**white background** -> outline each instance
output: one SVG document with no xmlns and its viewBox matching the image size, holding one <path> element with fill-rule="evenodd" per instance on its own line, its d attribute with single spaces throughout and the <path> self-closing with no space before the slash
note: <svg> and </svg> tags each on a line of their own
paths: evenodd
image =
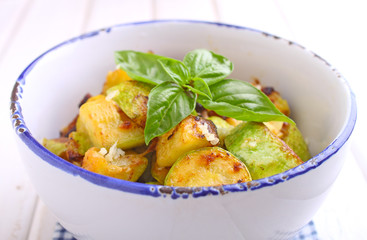
<svg viewBox="0 0 367 240">
<path fill-rule="evenodd" d="M 44 51 L 65 40 L 89 31 L 121 23 L 161 19 L 188 19 L 212 21 L 239 25 L 259 29 L 297 42 L 320 55 L 340 71 L 350 83 L 357 97 L 358 105 L 358 118 L 356 130 L 351 139 L 351 150 L 345 165 L 330 195 L 314 220 L 320 239 L 367 239 L 367 183 L 367 155 L 364 150 L 367 118 L 366 113 L 367 92 L 365 88 L 367 64 L 367 4 L 362 0 L 311 0 L 305 1 L 287 0 L 125 0 L 0 0 L 0 162 L 0 239 L 45 239 L 51 239 L 56 220 L 39 199 L 27 177 L 18 154 L 9 117 L 9 100 L 12 86 L 20 73 L 30 62 Z"/>
</svg>

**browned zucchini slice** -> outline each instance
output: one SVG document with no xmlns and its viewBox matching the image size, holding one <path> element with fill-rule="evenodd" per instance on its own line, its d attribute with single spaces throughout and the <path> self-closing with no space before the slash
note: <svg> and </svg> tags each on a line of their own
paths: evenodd
<svg viewBox="0 0 367 240">
<path fill-rule="evenodd" d="M 207 147 L 192 151 L 179 158 L 172 167 L 166 177 L 165 181 L 165 185 L 174 186 L 190 187 L 209 186 L 215 186 L 227 184 L 241 183 L 244 182 L 251 181 L 251 177 L 244 163 L 239 160 L 229 152 L 219 147 Z"/>
</svg>

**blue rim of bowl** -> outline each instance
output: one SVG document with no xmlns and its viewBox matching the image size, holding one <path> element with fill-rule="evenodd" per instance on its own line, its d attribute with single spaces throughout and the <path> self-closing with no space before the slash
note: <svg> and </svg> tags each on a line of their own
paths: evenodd
<svg viewBox="0 0 367 240">
<path fill-rule="evenodd" d="M 51 165 L 64 171 L 74 176 L 78 176 L 94 184 L 104 187 L 131 193 L 151 196 L 156 197 L 164 197 L 169 196 L 173 199 L 182 198 L 186 199 L 190 196 L 195 198 L 210 195 L 221 195 L 233 192 L 237 192 L 252 191 L 284 182 L 296 177 L 316 168 L 327 160 L 339 151 L 349 138 L 353 131 L 356 122 L 357 110 L 355 96 L 348 83 L 329 63 L 319 56 L 300 45 L 277 36 L 256 29 L 223 23 L 191 20 L 156 20 L 154 21 L 146 21 L 121 24 L 106 28 L 84 34 L 61 43 L 45 52 L 28 65 L 18 78 L 12 91 L 10 108 L 11 112 L 11 118 L 14 130 L 27 147 L 42 159 Z M 21 103 L 23 88 L 26 82 L 25 79 L 40 60 L 49 53 L 59 48 L 72 43 L 97 36 L 103 32 L 109 33 L 115 29 L 131 26 L 153 24 L 163 24 L 175 23 L 182 24 L 204 24 L 255 32 L 279 40 L 285 40 L 291 45 L 295 45 L 312 54 L 327 65 L 346 85 L 350 95 L 350 107 L 349 118 L 337 138 L 321 152 L 304 163 L 294 168 L 282 173 L 269 177 L 245 183 L 232 184 L 228 185 L 207 187 L 175 187 L 147 184 L 122 180 L 101 175 L 91 172 L 72 164 L 53 154 L 41 145 L 32 135 L 26 124 L 22 114 Z"/>
</svg>

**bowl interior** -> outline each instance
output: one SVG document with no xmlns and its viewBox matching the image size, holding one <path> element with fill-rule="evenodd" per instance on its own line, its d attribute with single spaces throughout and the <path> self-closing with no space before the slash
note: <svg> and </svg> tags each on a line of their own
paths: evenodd
<svg viewBox="0 0 367 240">
<path fill-rule="evenodd" d="M 101 91 L 107 72 L 115 69 L 113 53 L 118 50 L 136 50 L 145 52 L 150 50 L 157 54 L 181 59 L 188 51 L 199 48 L 206 48 L 228 57 L 234 63 L 234 71 L 230 77 L 252 82 L 255 77 L 265 85 L 272 86 L 281 93 L 290 104 L 292 115 L 308 142 L 312 154 L 316 155 L 329 145 L 339 134 L 349 119 L 351 101 L 349 88 L 344 79 L 326 62 L 311 52 L 296 44 L 259 31 L 237 27 L 199 22 L 174 22 L 168 21 L 121 25 L 73 39 L 62 44 L 49 51 L 30 66 L 29 71 L 25 74 L 21 105 L 26 124 L 35 139 L 58 137 L 58 131 L 74 118 L 78 110 L 78 104 L 86 93 L 97 94 Z"/>
</svg>

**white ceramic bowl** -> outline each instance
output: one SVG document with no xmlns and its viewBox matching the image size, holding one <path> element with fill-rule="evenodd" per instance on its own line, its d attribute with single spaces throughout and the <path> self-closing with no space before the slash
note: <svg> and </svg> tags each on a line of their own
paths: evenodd
<svg viewBox="0 0 367 240">
<path fill-rule="evenodd" d="M 320 57 L 296 43 L 256 30 L 223 24 L 191 21 L 155 21 L 120 25 L 86 34 L 62 43 L 46 52 L 32 62 L 19 77 L 13 90 L 11 107 L 13 123 L 25 165 L 32 181 L 42 199 L 64 227 L 80 239 L 277 239 L 288 239 L 310 221 L 322 203 L 341 168 L 344 160 L 345 145 L 353 130 L 356 119 L 356 105 L 354 96 L 347 83 L 336 70 Z M 78 102 L 85 93 L 98 94 L 107 73 L 115 68 L 113 52 L 117 50 L 130 49 L 142 51 L 152 50 L 158 54 L 180 59 L 189 51 L 198 48 L 206 48 L 228 57 L 234 64 L 235 69 L 231 77 L 249 81 L 258 77 L 264 85 L 273 86 L 289 101 L 292 111 L 292 116 L 308 141 L 313 158 L 298 167 L 271 177 L 242 184 L 226 185 L 221 187 L 177 188 L 128 182 L 95 174 L 73 165 L 50 153 L 38 141 L 44 137 L 50 138 L 58 136 L 58 131 L 76 115 Z"/>
</svg>

